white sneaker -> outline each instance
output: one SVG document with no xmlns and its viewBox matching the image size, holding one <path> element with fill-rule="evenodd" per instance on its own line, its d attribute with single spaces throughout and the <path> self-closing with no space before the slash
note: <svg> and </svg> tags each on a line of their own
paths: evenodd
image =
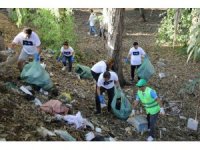
<svg viewBox="0 0 200 150">
<path fill-rule="evenodd" d="M 66 69 L 65 65 L 62 69 L 62 71 L 65 71 Z"/>
<path fill-rule="evenodd" d="M 150 135 L 147 139 L 147 141 L 153 141 L 155 139 L 151 136 Z"/>
<path fill-rule="evenodd" d="M 97 34 L 93 35 L 96 37 L 99 35 Z"/>
</svg>

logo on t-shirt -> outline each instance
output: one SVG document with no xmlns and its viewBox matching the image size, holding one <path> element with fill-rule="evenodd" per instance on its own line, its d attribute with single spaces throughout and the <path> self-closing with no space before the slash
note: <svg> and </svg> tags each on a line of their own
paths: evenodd
<svg viewBox="0 0 200 150">
<path fill-rule="evenodd" d="M 133 52 L 133 56 L 134 54 L 135 56 L 139 55 L 139 51 L 135 52 Z"/>
<path fill-rule="evenodd" d="M 102 84 L 107 85 L 113 82 L 113 80 L 109 80 L 111 81 L 104 81 L 104 83 Z"/>
<path fill-rule="evenodd" d="M 33 46 L 33 42 L 31 41 L 29 41 L 23 40 L 23 45 L 29 46 Z"/>
<path fill-rule="evenodd" d="M 64 55 L 70 55 L 72 53 L 70 52 L 64 52 Z"/>
</svg>

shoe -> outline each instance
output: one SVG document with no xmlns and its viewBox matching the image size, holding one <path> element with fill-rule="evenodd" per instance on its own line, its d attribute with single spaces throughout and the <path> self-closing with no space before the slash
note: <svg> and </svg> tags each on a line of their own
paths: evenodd
<svg viewBox="0 0 200 150">
<path fill-rule="evenodd" d="M 99 111 L 95 111 L 94 114 L 97 114 L 95 115 L 102 113 Z"/>
<path fill-rule="evenodd" d="M 65 71 L 66 69 L 65 65 L 62 69 L 62 71 Z"/>
<path fill-rule="evenodd" d="M 96 37 L 99 35 L 97 34 L 93 35 Z"/>
<path fill-rule="evenodd" d="M 90 32 L 86 33 L 89 35 L 90 35 Z"/>
<path fill-rule="evenodd" d="M 151 136 L 150 135 L 147 139 L 147 141 L 153 141 L 155 139 Z"/>
</svg>

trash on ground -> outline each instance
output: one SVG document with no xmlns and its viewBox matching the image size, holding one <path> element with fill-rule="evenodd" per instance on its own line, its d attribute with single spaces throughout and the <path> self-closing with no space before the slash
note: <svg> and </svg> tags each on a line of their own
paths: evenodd
<svg viewBox="0 0 200 150">
<path fill-rule="evenodd" d="M 27 89 L 25 88 L 27 87 L 21 86 L 20 89 L 25 93 L 29 95 L 34 95 Z"/>
<path fill-rule="evenodd" d="M 166 102 L 165 100 L 164 107 L 165 111 L 167 115 L 179 115 L 181 111 L 182 107 L 182 101 L 172 101 Z"/>
<path fill-rule="evenodd" d="M 56 114 L 61 114 L 66 115 L 68 113 L 69 109 L 66 105 L 62 104 L 63 103 L 57 100 L 51 100 L 47 102 L 41 105 L 43 106 L 39 107 L 41 108 L 41 110 L 45 112 L 53 115 Z"/>
<path fill-rule="evenodd" d="M 157 66 L 160 67 L 165 67 L 167 65 L 163 62 L 159 61 L 158 63 L 157 61 Z"/>
<path fill-rule="evenodd" d="M 0 138 L 0 141 L 6 141 L 6 139 L 4 138 Z"/>
<path fill-rule="evenodd" d="M 90 132 L 85 135 L 85 139 L 86 141 L 90 141 L 95 138 L 95 136 L 93 132 Z"/>
<path fill-rule="evenodd" d="M 63 102 L 64 103 L 70 103 L 72 100 L 70 93 L 64 92 L 60 94 L 62 95 L 59 96 L 59 100 Z"/>
<path fill-rule="evenodd" d="M 198 127 L 198 121 L 194 119 L 190 118 L 189 117 L 187 124 L 187 128 L 192 130 L 197 131 Z"/>
<path fill-rule="evenodd" d="M 188 119 L 184 116 L 179 116 L 180 119 L 186 120 Z"/>
<path fill-rule="evenodd" d="M 46 68 L 46 64 L 44 62 L 40 65 L 45 69 Z"/>
<path fill-rule="evenodd" d="M 70 135 L 67 131 L 59 130 L 54 130 L 55 133 L 60 136 L 63 140 L 68 141 L 76 141 L 76 139 Z"/>
<path fill-rule="evenodd" d="M 43 127 L 39 127 L 41 128 L 37 128 L 37 130 L 41 136 L 45 137 L 44 138 L 48 136 L 56 136 L 56 134 L 54 132 L 50 131 L 47 129 Z"/>
<path fill-rule="evenodd" d="M 102 131 L 102 129 L 97 127 L 95 129 L 96 132 L 101 133 Z"/>
<path fill-rule="evenodd" d="M 48 95 L 48 91 L 46 91 L 41 88 L 40 89 L 40 93 L 41 93 L 47 96 Z"/>
<path fill-rule="evenodd" d="M 159 73 L 159 78 L 161 79 L 166 77 L 166 74 L 164 73 Z"/>
<path fill-rule="evenodd" d="M 128 118 L 127 122 L 135 127 L 138 132 L 143 132 L 148 130 L 148 123 L 146 117 L 145 117 L 141 115 L 136 115 L 136 116 L 129 118 Z"/>
<path fill-rule="evenodd" d="M 92 128 L 93 131 L 94 129 L 94 128 L 93 124 L 86 119 L 81 116 L 81 112 L 78 112 L 75 116 L 73 115 L 68 115 L 64 116 L 64 120 L 69 124 L 71 124 L 75 125 L 75 128 L 78 129 L 82 128 L 86 128 L 86 126 L 88 126 Z"/>
<path fill-rule="evenodd" d="M 36 106 L 42 106 L 42 105 L 41 101 L 37 98 L 36 98 L 32 101 L 34 102 Z"/>
</svg>

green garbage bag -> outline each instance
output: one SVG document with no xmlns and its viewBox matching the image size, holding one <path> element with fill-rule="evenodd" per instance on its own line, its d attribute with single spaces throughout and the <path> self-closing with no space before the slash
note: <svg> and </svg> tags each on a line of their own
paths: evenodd
<svg viewBox="0 0 200 150">
<path fill-rule="evenodd" d="M 111 105 L 112 110 L 115 116 L 120 119 L 125 120 L 128 118 L 131 113 L 132 109 L 131 103 L 129 101 L 126 97 L 122 90 L 115 88 L 115 94 L 113 99 Z"/>
<path fill-rule="evenodd" d="M 34 61 L 29 63 L 25 65 L 21 73 L 21 79 L 26 80 L 24 81 L 30 84 L 36 85 L 44 89 L 44 90 L 48 90 L 52 88 L 53 86 L 52 80 L 51 80 L 49 75 L 47 71 L 41 66 L 39 61 L 35 61 L 34 59 Z"/>
<path fill-rule="evenodd" d="M 148 81 L 155 72 L 155 71 L 154 67 L 150 61 L 148 56 L 146 55 L 142 64 L 138 69 L 137 72 L 138 76 L 142 79 L 144 79 Z"/>
<path fill-rule="evenodd" d="M 91 73 L 91 68 L 83 65 L 77 64 L 75 68 L 75 71 L 78 75 L 79 73 L 80 78 L 85 78 L 89 79 L 93 78 L 93 77 Z"/>
</svg>

